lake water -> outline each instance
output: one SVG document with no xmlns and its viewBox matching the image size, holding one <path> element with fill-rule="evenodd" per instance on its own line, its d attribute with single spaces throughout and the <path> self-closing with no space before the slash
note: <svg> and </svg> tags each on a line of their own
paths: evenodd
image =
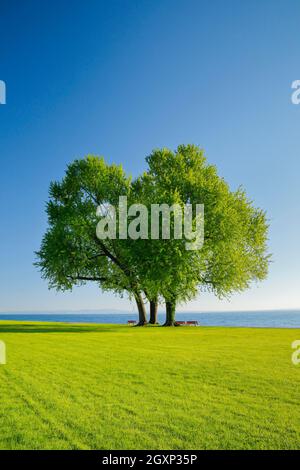
<svg viewBox="0 0 300 470">
<path fill-rule="evenodd" d="M 228 326 L 251 327 L 295 328 L 300 328 L 300 311 L 291 310 L 281 311 L 277 310 L 275 311 L 235 312 L 210 312 L 206 313 L 184 312 L 186 313 L 177 312 L 176 320 L 197 320 L 201 326 Z M 137 314 L 129 313 L 83 313 L 67 313 L 14 313 L 10 314 L 0 313 L 0 320 L 41 321 L 53 322 L 92 323 L 121 324 L 126 324 L 128 320 L 137 320 Z M 164 322 L 165 315 L 162 313 L 158 315 L 160 324 Z"/>
</svg>

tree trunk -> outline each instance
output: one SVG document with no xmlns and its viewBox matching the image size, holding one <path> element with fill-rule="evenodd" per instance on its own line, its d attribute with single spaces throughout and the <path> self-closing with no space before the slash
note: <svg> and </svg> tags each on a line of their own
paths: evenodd
<svg viewBox="0 0 300 470">
<path fill-rule="evenodd" d="M 138 310 L 139 316 L 139 321 L 137 325 L 135 326 L 143 326 L 148 323 L 147 322 L 146 314 L 146 310 L 144 302 L 140 293 L 134 293 L 134 295 L 136 302 Z"/>
<path fill-rule="evenodd" d="M 156 299 L 154 300 L 150 300 L 150 324 L 158 324 L 157 318 L 158 310 L 158 303 Z"/>
<path fill-rule="evenodd" d="M 166 320 L 163 326 L 178 326 L 178 325 L 175 320 L 176 306 L 176 301 L 174 300 L 170 301 L 166 301 Z"/>
</svg>

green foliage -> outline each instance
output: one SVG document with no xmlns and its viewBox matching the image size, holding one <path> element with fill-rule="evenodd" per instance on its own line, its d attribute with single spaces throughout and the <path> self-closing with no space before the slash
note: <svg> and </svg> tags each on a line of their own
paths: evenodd
<svg viewBox="0 0 300 470">
<path fill-rule="evenodd" d="M 175 153 L 167 149 L 155 150 L 147 159 L 149 170 L 138 180 L 137 186 L 147 202 L 160 201 L 177 202 L 182 206 L 186 204 L 204 204 L 205 215 L 204 244 L 201 250 L 187 251 L 182 241 L 171 240 L 164 244 L 160 243 L 160 249 L 164 281 L 161 292 L 167 298 L 174 294 L 174 298 L 186 300 L 186 296 L 195 294 L 195 286 L 212 291 L 220 297 L 229 295 L 236 291 L 241 291 L 249 287 L 251 282 L 264 279 L 267 274 L 269 259 L 267 252 L 267 234 L 268 226 L 265 213 L 259 209 L 255 208 L 242 189 L 231 191 L 228 185 L 217 173 L 216 167 L 208 164 L 202 150 L 192 145 L 180 145 Z M 156 246 L 151 251 L 156 252 Z"/>
<path fill-rule="evenodd" d="M 128 195 L 130 188 L 130 179 L 125 174 L 121 166 L 109 165 L 101 158 L 89 156 L 85 159 L 76 161 L 68 166 L 64 179 L 60 182 L 55 182 L 50 185 L 50 199 L 47 205 L 47 210 L 49 227 L 42 241 L 41 248 L 37 254 L 38 260 L 36 264 L 41 270 L 43 277 L 49 281 L 49 286 L 61 290 L 70 289 L 74 286 L 90 281 L 96 281 L 103 290 L 112 289 L 117 292 L 121 293 L 126 289 L 130 291 L 133 285 L 133 277 L 126 260 L 126 251 L 122 245 L 122 240 L 98 240 L 96 236 L 96 228 L 99 218 L 96 214 L 97 207 L 109 204 L 116 205 L 120 195 Z"/>
</svg>

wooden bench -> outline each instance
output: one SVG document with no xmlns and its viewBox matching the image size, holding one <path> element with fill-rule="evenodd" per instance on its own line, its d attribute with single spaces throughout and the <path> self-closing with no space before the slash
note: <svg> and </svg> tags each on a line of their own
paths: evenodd
<svg viewBox="0 0 300 470">
<path fill-rule="evenodd" d="M 137 323 L 136 320 L 128 320 L 128 325 L 133 325 Z"/>
<path fill-rule="evenodd" d="M 185 323 L 189 326 L 198 326 L 198 321 L 192 320 L 194 321 L 188 321 Z"/>
<path fill-rule="evenodd" d="M 186 325 L 186 321 L 177 321 L 175 322 L 179 325 Z"/>
</svg>

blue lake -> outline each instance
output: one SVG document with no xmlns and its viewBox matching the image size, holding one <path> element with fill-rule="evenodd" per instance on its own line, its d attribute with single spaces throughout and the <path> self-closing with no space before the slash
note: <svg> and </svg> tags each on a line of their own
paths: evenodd
<svg viewBox="0 0 300 470">
<path fill-rule="evenodd" d="M 229 326 L 252 327 L 298 328 L 300 328 L 300 311 L 292 310 L 274 311 L 236 312 L 210 312 L 206 313 L 184 312 L 177 312 L 176 320 L 197 320 L 201 326 Z M 126 324 L 128 320 L 137 320 L 137 314 L 133 313 L 88 313 L 81 312 L 47 313 L 29 313 L 0 313 L 0 320 L 40 321 L 55 322 L 97 323 Z M 165 315 L 161 312 L 158 317 L 161 324 L 164 322 Z"/>
</svg>

